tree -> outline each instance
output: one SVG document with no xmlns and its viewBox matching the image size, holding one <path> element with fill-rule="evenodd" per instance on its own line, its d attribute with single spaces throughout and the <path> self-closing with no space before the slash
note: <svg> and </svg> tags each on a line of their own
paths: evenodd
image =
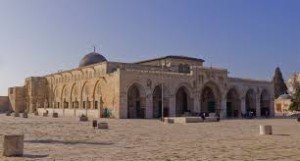
<svg viewBox="0 0 300 161">
<path fill-rule="evenodd" d="M 281 71 L 279 67 L 278 66 L 275 70 L 275 73 L 273 79 L 274 90 L 275 98 L 277 98 L 281 95 L 287 93 L 287 87 L 283 79 L 283 77 Z"/>
<path fill-rule="evenodd" d="M 297 88 L 300 88 L 300 74 L 294 73 L 292 77 L 288 80 L 287 85 L 288 89 L 291 94 L 294 94 L 295 93 Z"/>
<path fill-rule="evenodd" d="M 292 111 L 299 111 L 300 109 L 300 88 L 297 88 L 295 94 L 294 92 L 293 97 L 291 101 L 292 102 L 289 107 L 289 110 Z"/>
</svg>

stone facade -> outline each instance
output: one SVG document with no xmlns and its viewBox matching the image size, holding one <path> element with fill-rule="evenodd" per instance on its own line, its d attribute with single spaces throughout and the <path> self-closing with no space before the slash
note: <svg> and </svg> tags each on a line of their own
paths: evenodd
<svg viewBox="0 0 300 161">
<path fill-rule="evenodd" d="M 165 116 L 180 116 L 186 113 L 198 113 L 202 112 L 215 113 L 220 113 L 222 117 L 241 117 L 241 115 L 251 111 L 257 116 L 268 115 L 274 115 L 273 100 L 274 95 L 272 81 L 262 81 L 228 77 L 228 70 L 203 66 L 203 60 L 201 59 L 179 56 L 167 56 L 165 57 L 133 63 L 128 63 L 112 62 L 100 59 L 96 64 L 94 61 L 80 63 L 88 65 L 74 69 L 51 74 L 41 77 L 31 77 L 26 79 L 25 86 L 11 89 L 16 90 L 16 93 L 9 94 L 12 104 L 14 110 L 24 110 L 23 107 L 30 111 L 50 109 L 57 111 L 62 115 L 78 115 L 78 112 L 86 114 L 95 117 L 102 117 L 105 110 L 110 112 L 113 118 L 160 118 L 163 112 Z M 86 56 L 84 61 L 88 60 Z"/>
<path fill-rule="evenodd" d="M 274 108 L 275 116 L 287 116 L 291 114 L 293 114 L 293 112 L 291 111 L 289 111 L 289 107 L 292 102 L 291 103 L 292 97 L 292 96 L 288 94 L 284 94 L 280 96 L 276 99 L 275 98 L 274 104 Z"/>
<path fill-rule="evenodd" d="M 26 109 L 26 95 L 25 91 L 26 93 L 25 87 L 11 87 L 10 89 L 9 87 L 8 93 L 9 101 L 11 105 L 13 111 L 18 112 L 24 112 Z"/>
</svg>

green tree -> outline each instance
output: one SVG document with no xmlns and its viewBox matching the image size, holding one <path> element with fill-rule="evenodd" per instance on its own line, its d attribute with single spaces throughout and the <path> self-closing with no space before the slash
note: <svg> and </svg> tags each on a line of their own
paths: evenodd
<svg viewBox="0 0 300 161">
<path fill-rule="evenodd" d="M 275 70 L 275 74 L 274 74 L 273 78 L 272 82 L 273 80 L 274 90 L 275 98 L 277 98 L 281 95 L 287 93 L 287 87 L 284 81 L 281 71 L 279 67 L 278 66 Z"/>
<path fill-rule="evenodd" d="M 300 109 L 300 88 L 297 88 L 295 94 L 294 92 L 293 97 L 291 101 L 292 102 L 289 107 L 289 110 L 292 111 L 299 111 Z"/>
</svg>

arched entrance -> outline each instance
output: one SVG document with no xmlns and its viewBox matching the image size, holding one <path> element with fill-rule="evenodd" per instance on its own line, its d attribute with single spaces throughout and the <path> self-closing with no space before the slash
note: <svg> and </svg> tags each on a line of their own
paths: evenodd
<svg viewBox="0 0 300 161">
<path fill-rule="evenodd" d="M 222 109 L 218 108 L 220 105 L 220 93 L 218 88 L 214 83 L 210 82 L 211 83 L 207 83 L 202 90 L 201 95 L 201 112 L 212 113 L 219 113 L 221 112 L 220 110 Z"/>
<path fill-rule="evenodd" d="M 168 109 L 169 102 L 166 96 L 166 89 L 164 86 L 164 94 L 163 105 L 162 102 L 162 90 L 161 85 L 157 85 L 159 86 L 156 86 L 153 92 L 153 118 L 159 118 L 161 117 L 162 109 L 162 104 L 164 108 L 163 115 L 164 113 L 164 117 L 167 117 L 169 114 L 169 107 Z"/>
<path fill-rule="evenodd" d="M 265 116 L 266 117 L 270 115 L 270 95 L 268 91 L 267 90 L 263 90 L 260 97 L 260 106 L 261 116 Z"/>
<path fill-rule="evenodd" d="M 190 107 L 189 109 L 190 103 L 190 99 L 189 101 L 190 97 L 189 98 L 190 94 L 187 89 L 187 88 L 183 86 L 179 88 L 176 93 L 176 116 L 180 116 L 186 112 L 191 112 Z"/>
<path fill-rule="evenodd" d="M 128 96 L 128 112 L 127 114 L 128 118 L 145 118 L 145 102 L 144 91 L 141 85 L 135 84 L 133 84 L 129 89 L 127 94 Z"/>
<path fill-rule="evenodd" d="M 246 94 L 246 102 L 245 100 L 246 106 L 246 111 L 248 115 L 250 114 L 252 116 L 256 116 L 256 95 L 253 89 L 249 89 Z"/>
<path fill-rule="evenodd" d="M 241 112 L 240 103 L 239 95 L 236 89 L 233 88 L 229 90 L 226 97 L 227 100 L 226 105 L 226 111 L 227 117 L 239 117 Z"/>
</svg>

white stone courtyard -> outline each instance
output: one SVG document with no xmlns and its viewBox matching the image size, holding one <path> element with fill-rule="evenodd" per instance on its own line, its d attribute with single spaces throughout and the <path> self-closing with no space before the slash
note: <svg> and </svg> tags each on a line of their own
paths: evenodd
<svg viewBox="0 0 300 161">
<path fill-rule="evenodd" d="M 131 160 L 160 160 L 164 161 L 183 160 L 203 160 L 207 161 L 226 160 L 230 161 L 235 160 L 273 160 L 288 161 L 299 160 L 300 156 L 300 124 L 294 119 L 263 119 L 241 120 L 221 120 L 221 122 L 183 124 L 169 124 L 163 123 L 157 120 L 142 120 L 138 119 L 126 120 L 112 119 L 106 120 L 109 124 L 109 130 L 96 130 L 92 128 L 92 122 L 79 122 L 77 118 L 56 118 L 36 116 L 30 115 L 28 119 L 12 117 L 1 114 L 0 119 L 1 124 L 0 129 L 0 134 L 2 139 L 4 134 L 25 134 L 24 149 L 24 157 L 0 157 L 0 161 L 29 161 L 33 160 L 40 161 L 102 161 Z M 259 124 L 273 125 L 273 136 L 259 136 Z M 0 149 L 1 155 L 3 150 L 3 140 L 1 139 L 0 144 Z"/>
</svg>

